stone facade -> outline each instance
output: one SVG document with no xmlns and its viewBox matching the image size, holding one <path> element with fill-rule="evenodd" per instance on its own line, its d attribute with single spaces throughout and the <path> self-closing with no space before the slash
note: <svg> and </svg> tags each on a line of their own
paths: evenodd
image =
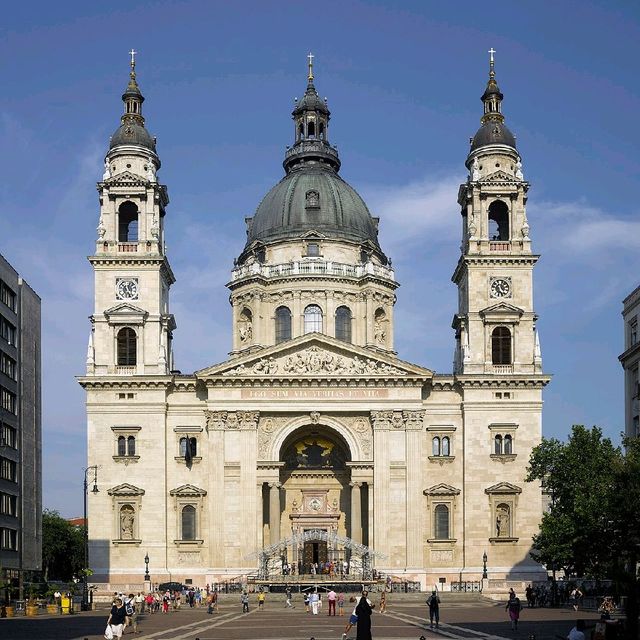
<svg viewBox="0 0 640 640">
<path fill-rule="evenodd" d="M 95 272 L 95 307 L 85 375 L 79 380 L 87 393 L 89 465 L 99 465 L 99 483 L 108 489 L 89 497 L 90 564 L 96 582 L 114 586 L 141 582 L 143 555 L 148 552 L 153 581 L 188 580 L 201 585 L 256 572 L 259 551 L 280 546 L 279 560 L 306 570 L 311 551 L 289 545 L 289 541 L 315 529 L 372 550 L 377 571 L 427 584 L 480 579 L 485 551 L 493 579 L 530 579 L 545 573 L 528 555 L 542 512 L 541 487 L 523 482 L 530 452 L 541 440 L 542 390 L 549 380 L 543 373 L 532 298 L 533 255 L 525 206 L 528 187 L 516 147 L 498 142 L 475 148 L 467 159 L 469 178 L 458 194 L 463 222 L 462 250 L 452 279 L 459 289 L 459 308 L 454 317 L 455 361 L 453 374 L 443 375 L 399 359 L 394 351 L 395 273 L 369 230 L 360 242 L 316 222 L 326 199 L 325 186 L 306 191 L 305 230 L 262 242 L 256 231 L 263 220 L 253 220 L 253 236 L 233 269 L 230 282 L 233 336 L 229 360 L 186 376 L 173 371 L 171 344 L 175 322 L 169 311 L 169 290 L 174 280 L 164 249 L 163 229 L 167 192 L 157 181 L 158 157 L 142 146 L 115 145 L 107 154 L 105 176 L 98 186 L 102 206 L 95 254 L 89 258 Z M 316 179 L 319 163 L 329 185 L 337 182 L 337 151 L 324 140 L 308 145 L 302 128 L 284 166 L 295 189 Z M 328 136 L 329 110 L 315 97 L 311 70 L 305 101 L 294 110 L 295 122 L 321 122 Z M 333 546 L 328 557 L 341 562 L 349 557 L 348 547 Z M 349 213 L 355 230 L 358 216 L 370 216 L 364 204 Z M 135 237 L 129 225 L 132 210 L 137 224 Z"/>
</svg>

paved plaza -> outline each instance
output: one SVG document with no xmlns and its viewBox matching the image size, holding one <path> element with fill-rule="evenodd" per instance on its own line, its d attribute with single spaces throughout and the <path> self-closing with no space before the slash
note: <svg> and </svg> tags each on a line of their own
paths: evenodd
<svg viewBox="0 0 640 640">
<path fill-rule="evenodd" d="M 348 617 L 328 617 L 325 609 L 317 616 L 306 613 L 300 595 L 294 596 L 295 609 L 286 609 L 283 594 L 268 594 L 265 610 L 259 611 L 253 595 L 249 614 L 242 614 L 239 595 L 223 595 L 218 612 L 208 616 L 205 607 L 191 609 L 185 608 L 165 614 L 147 614 L 139 616 L 139 632 L 136 636 L 128 627 L 125 637 L 142 640 L 300 640 L 340 640 Z M 373 613 L 372 631 L 374 640 L 419 639 L 422 635 L 428 640 L 498 640 L 502 638 L 513 640 L 528 640 L 533 635 L 538 640 L 557 640 L 557 634 L 565 638 L 578 616 L 590 620 L 597 618 L 596 612 L 581 612 L 577 614 L 571 609 L 523 609 L 518 632 L 512 631 L 503 604 L 480 600 L 476 602 L 459 602 L 442 594 L 440 630 L 436 631 L 429 628 L 427 608 L 423 603 L 426 597 L 406 596 L 391 594 L 386 614 Z M 107 609 L 65 616 L 41 616 L 37 618 L 0 619 L 0 639 L 9 640 L 101 640 L 106 625 Z M 356 638 L 354 628 L 348 637 Z"/>
</svg>

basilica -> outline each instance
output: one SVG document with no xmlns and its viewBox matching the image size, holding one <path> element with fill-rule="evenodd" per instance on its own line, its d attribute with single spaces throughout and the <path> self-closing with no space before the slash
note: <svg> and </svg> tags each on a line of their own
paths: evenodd
<svg viewBox="0 0 640 640">
<path fill-rule="evenodd" d="M 547 576 L 529 554 L 542 514 L 541 486 L 524 482 L 530 452 L 541 440 L 542 390 L 550 379 L 543 372 L 532 293 L 536 261 L 526 210 L 528 188 L 514 134 L 506 126 L 492 52 L 480 124 L 464 161 L 469 174 L 458 193 L 461 235 L 460 255 L 451 255 L 452 282 L 458 289 L 458 309 L 452 309 L 453 372 L 442 374 L 399 358 L 394 348 L 394 310 L 398 280 L 378 236 L 379 223 L 355 189 L 340 176 L 341 162 L 330 135 L 330 109 L 316 90 L 311 56 L 305 93 L 293 108 L 293 137 L 283 159 L 284 176 L 264 197 L 247 223 L 246 243 L 238 238 L 238 258 L 229 267 L 231 343 L 228 360 L 191 373 L 180 372 L 171 348 L 179 323 L 170 310 L 170 293 L 175 280 L 166 249 L 165 222 L 169 201 L 167 187 L 159 181 L 160 158 L 143 116 L 143 100 L 133 57 L 120 126 L 111 137 L 100 182 L 97 235 L 90 261 L 96 279 L 85 374 L 77 379 L 86 391 L 89 470 L 95 469 L 101 490 L 87 493 L 91 580 L 108 591 L 142 588 L 145 555 L 150 561 L 153 584 L 171 580 L 199 586 L 230 580 L 276 580 L 283 572 L 292 577 L 330 572 L 364 581 L 380 575 L 446 589 L 461 581 L 489 579 L 529 580 Z"/>
</svg>

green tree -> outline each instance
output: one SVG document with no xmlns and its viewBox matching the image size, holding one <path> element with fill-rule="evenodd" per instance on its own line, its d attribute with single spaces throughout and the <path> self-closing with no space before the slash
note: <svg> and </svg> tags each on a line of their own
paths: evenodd
<svg viewBox="0 0 640 640">
<path fill-rule="evenodd" d="M 628 439 L 624 440 L 624 450 L 613 445 L 609 439 L 603 437 L 599 427 L 588 429 L 581 425 L 574 425 L 566 444 L 554 439 L 545 439 L 532 451 L 526 481 L 541 481 L 551 500 L 549 512 L 544 514 L 538 535 L 534 536 L 532 556 L 548 567 L 562 568 L 571 575 L 614 579 L 620 592 L 626 596 L 627 624 L 627 638 L 638 639 L 638 616 L 639 586 L 637 569 L 640 553 L 640 439 Z"/>
<path fill-rule="evenodd" d="M 42 527 L 43 535 L 42 555 L 43 573 L 44 580 L 59 580 L 68 581 L 79 575 L 83 568 L 84 542 L 84 528 L 74 526 L 65 519 L 61 517 L 57 511 L 45 509 L 43 513 Z"/>
</svg>

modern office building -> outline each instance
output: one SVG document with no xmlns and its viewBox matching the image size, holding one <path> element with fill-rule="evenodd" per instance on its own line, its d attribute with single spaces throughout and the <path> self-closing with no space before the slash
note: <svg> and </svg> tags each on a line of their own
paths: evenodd
<svg viewBox="0 0 640 640">
<path fill-rule="evenodd" d="M 12 586 L 20 588 L 25 571 L 39 570 L 41 566 L 42 546 L 42 521 L 41 378 L 41 317 L 40 298 L 8 262 L 0 254 L 0 579 L 11 579 Z"/>
</svg>

